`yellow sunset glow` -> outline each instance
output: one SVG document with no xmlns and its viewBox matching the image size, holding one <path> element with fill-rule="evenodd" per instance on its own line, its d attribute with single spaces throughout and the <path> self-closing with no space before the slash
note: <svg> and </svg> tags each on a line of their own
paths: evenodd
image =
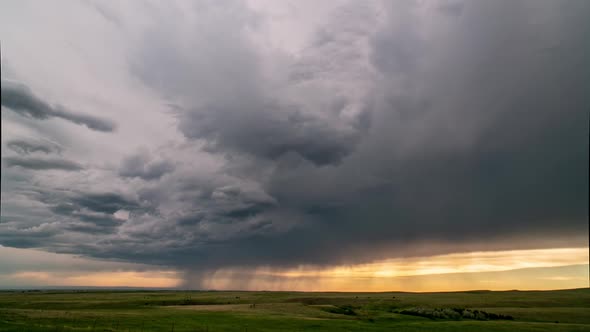
<svg viewBox="0 0 590 332">
<path fill-rule="evenodd" d="M 200 286 L 210 289 L 281 290 L 314 291 L 437 291 L 483 289 L 497 290 L 510 289 L 550 289 L 588 287 L 588 248 L 560 248 L 552 249 L 475 252 L 418 257 L 392 259 L 363 264 L 321 267 L 315 266 L 300 266 L 296 268 L 280 269 L 267 267 L 249 268 L 227 268 L 214 271 L 206 275 Z M 174 270 L 162 270 L 145 266 L 135 271 L 134 266 L 87 259 L 61 254 L 54 254 L 33 250 L 0 247 L 5 256 L 4 262 L 7 266 L 16 262 L 12 257 L 19 257 L 31 260 L 36 257 L 42 260 L 50 259 L 61 264 L 69 269 L 57 270 L 29 269 L 0 275 L 0 283 L 11 285 L 89 286 L 116 287 L 145 287 L 172 288 L 183 285 L 183 272 Z M 71 270 L 71 266 L 87 266 L 88 270 Z"/>
<path fill-rule="evenodd" d="M 285 271 L 259 270 L 258 273 L 284 277 L 351 277 L 362 278 L 395 277 L 455 273 L 467 273 L 501 271 L 527 268 L 550 267 L 580 264 L 586 264 L 588 260 L 588 248 L 561 248 L 556 249 L 521 250 L 461 253 L 435 256 L 392 259 L 368 264 L 361 264 L 323 269 L 314 269 L 310 267 L 302 267 Z"/>
<path fill-rule="evenodd" d="M 390 290 L 431 291 L 482 289 L 545 289 L 587 287 L 587 279 L 588 248 L 561 248 L 554 249 L 500 251 L 461 253 L 423 257 L 399 258 L 365 264 L 320 268 L 311 266 L 303 266 L 293 269 L 280 270 L 269 268 L 260 268 L 250 271 L 227 269 L 217 271 L 207 279 L 206 284 L 211 289 L 229 289 L 237 287 L 251 289 L 337 291 L 386 291 Z M 249 278 L 243 279 L 243 274 L 249 274 Z M 570 266 L 577 268 L 559 269 Z"/>
<path fill-rule="evenodd" d="M 179 285 L 181 281 L 177 272 L 171 271 L 147 271 L 143 272 L 129 271 L 114 271 L 112 272 L 97 272 L 81 274 L 76 274 L 41 272 L 22 272 L 12 275 L 13 278 L 41 282 L 47 285 L 58 286 L 81 286 L 116 287 L 145 287 L 168 288 L 175 287 Z"/>
</svg>

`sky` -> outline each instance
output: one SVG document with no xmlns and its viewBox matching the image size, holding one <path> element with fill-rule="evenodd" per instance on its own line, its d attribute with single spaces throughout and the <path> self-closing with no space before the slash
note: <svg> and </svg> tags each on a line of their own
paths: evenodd
<svg viewBox="0 0 590 332">
<path fill-rule="evenodd" d="M 290 1 L 256 0 L 128 1 L 58 0 L 50 2 L 11 0 L 0 2 L 2 129 L 0 244 L 0 288 L 64 286 L 161 287 L 204 289 L 372 291 L 432 291 L 482 289 L 547 289 L 588 287 L 588 197 L 590 82 L 590 2 L 582 0 L 518 0 Z"/>
</svg>

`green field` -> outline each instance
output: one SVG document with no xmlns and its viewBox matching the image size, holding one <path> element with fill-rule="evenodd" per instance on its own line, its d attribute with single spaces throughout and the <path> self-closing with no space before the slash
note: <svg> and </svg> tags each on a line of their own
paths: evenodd
<svg viewBox="0 0 590 332">
<path fill-rule="evenodd" d="M 479 331 L 590 331 L 590 289 L 553 291 L 518 291 L 496 292 L 485 291 L 434 293 L 413 293 L 391 292 L 384 293 L 254 292 L 175 291 L 0 291 L 0 331 L 242 331 Z"/>
</svg>

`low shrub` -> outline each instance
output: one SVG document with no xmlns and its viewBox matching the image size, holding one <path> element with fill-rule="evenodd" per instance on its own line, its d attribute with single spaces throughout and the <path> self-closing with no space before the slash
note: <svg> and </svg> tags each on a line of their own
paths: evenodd
<svg viewBox="0 0 590 332">
<path fill-rule="evenodd" d="M 324 310 L 331 313 L 338 314 L 353 316 L 355 316 L 358 314 L 353 310 L 356 309 L 352 306 L 348 305 L 341 305 L 343 306 L 339 306 L 324 308 Z"/>
</svg>

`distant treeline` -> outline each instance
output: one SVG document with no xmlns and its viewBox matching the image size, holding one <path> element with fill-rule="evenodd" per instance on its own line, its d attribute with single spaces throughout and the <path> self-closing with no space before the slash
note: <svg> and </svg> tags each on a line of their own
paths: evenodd
<svg viewBox="0 0 590 332">
<path fill-rule="evenodd" d="M 401 314 L 424 317 L 432 319 L 451 319 L 456 320 L 463 319 L 486 320 L 513 320 L 513 316 L 485 312 L 481 310 L 474 310 L 462 308 L 425 308 L 417 307 L 402 310 L 398 312 Z"/>
</svg>

